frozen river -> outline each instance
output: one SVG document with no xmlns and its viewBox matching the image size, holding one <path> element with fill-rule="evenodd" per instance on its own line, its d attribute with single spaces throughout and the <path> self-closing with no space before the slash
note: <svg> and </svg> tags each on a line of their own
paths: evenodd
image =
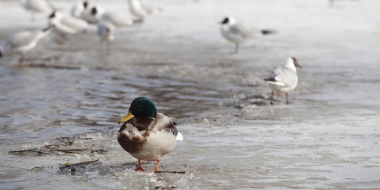
<svg viewBox="0 0 380 190">
<path fill-rule="evenodd" d="M 338 1 L 330 8 L 328 0 L 175 0 L 158 0 L 150 2 L 161 7 L 164 11 L 147 19 L 142 26 L 119 29 L 109 55 L 100 45 L 93 26 L 88 33 L 70 36 L 64 45 L 57 44 L 57 36 L 51 35 L 26 55 L 26 62 L 69 66 L 73 69 L 16 67 L 18 57 L 0 57 L 0 189 L 154 189 L 158 187 L 176 187 L 180 189 L 242 189 L 246 188 L 287 189 L 372 189 L 380 187 L 380 116 L 380 78 L 378 73 L 380 56 L 380 0 Z M 185 174 L 151 173 L 138 173 L 133 171 L 138 161 L 120 147 L 116 140 L 118 128 L 117 122 L 128 109 L 131 101 L 137 96 L 147 96 L 154 101 L 159 111 L 176 118 L 178 128 L 184 136 L 184 142 L 178 142 L 174 151 L 163 158 L 159 169 L 166 171 L 185 171 Z M 299 84 L 295 91 L 289 94 L 291 105 L 285 105 L 285 95 L 275 95 L 275 106 L 269 106 L 270 89 L 262 79 L 269 76 L 273 67 L 284 63 L 289 56 L 295 56 L 303 68 L 298 70 Z M 231 54 L 235 46 L 221 38 L 219 22 L 229 14 L 248 26 L 276 30 L 277 34 L 252 40 L 240 46 L 240 52 L 236 55 Z M 30 14 L 26 14 L 16 1 L 0 1 L 0 7 L 8 7 L 0 12 L 0 16 L 8 19 L 0 24 L 0 42 L 17 30 L 42 28 L 46 26 L 46 15 L 37 15 L 36 22 L 30 23 Z M 46 151 L 46 145 L 58 145 L 62 148 L 89 149 L 73 153 L 61 152 L 41 155 L 37 153 L 8 154 L 9 151 L 32 149 Z M 108 10 L 118 11 L 126 17 L 130 17 L 126 1 L 113 0 L 109 1 L 94 1 Z M 59 169 L 62 164 L 88 161 L 98 159 L 102 164 L 85 166 L 74 172 Z M 56 6 L 66 12 L 75 1 L 51 1 Z M 72 146 L 67 146 L 67 141 L 58 141 L 58 137 L 74 137 Z M 143 168 L 154 169 L 155 163 L 144 162 Z M 102 154 L 90 150 L 107 150 Z"/>
</svg>

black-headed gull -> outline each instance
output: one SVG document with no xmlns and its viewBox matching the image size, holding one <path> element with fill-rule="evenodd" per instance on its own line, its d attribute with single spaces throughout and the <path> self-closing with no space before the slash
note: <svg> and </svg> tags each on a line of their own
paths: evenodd
<svg viewBox="0 0 380 190">
<path fill-rule="evenodd" d="M 54 9 L 54 7 L 46 1 L 44 0 L 19 0 L 20 4 L 28 11 L 32 12 L 31 20 L 34 20 L 35 13 L 48 13 L 53 11 Z"/>
<path fill-rule="evenodd" d="M 76 3 L 75 3 L 73 7 L 72 7 L 70 12 L 72 16 L 78 18 L 82 18 L 82 16 L 86 11 L 88 7 L 88 1 L 80 1 Z"/>
<path fill-rule="evenodd" d="M 152 14 L 155 14 L 162 11 L 160 10 L 162 9 L 153 7 L 145 3 L 144 3 L 140 0 L 127 0 L 129 5 L 129 7 L 131 14 L 137 18 L 137 21 L 142 22 L 143 22 L 145 17 Z"/>
<path fill-rule="evenodd" d="M 106 42 L 107 44 L 107 50 L 109 53 L 110 49 L 111 41 L 113 41 L 115 37 L 114 34 L 115 28 L 113 24 L 109 22 L 105 21 L 100 21 L 102 22 L 98 22 L 97 35 L 99 36 L 100 40 L 100 42 L 101 46 L 103 42 Z"/>
<path fill-rule="evenodd" d="M 274 31 L 268 30 L 253 30 L 247 29 L 244 25 L 237 23 L 235 19 L 234 18 L 229 16 L 225 18 L 221 23 L 220 21 L 221 27 L 221 33 L 223 37 L 229 41 L 234 43 L 236 44 L 235 49 L 235 53 L 238 53 L 239 44 L 244 42 L 252 38 L 259 37 L 263 35 L 274 33 Z"/>
<path fill-rule="evenodd" d="M 97 24 L 97 20 L 91 13 L 90 5 L 89 1 L 80 1 L 73 5 L 73 6 L 71 10 L 71 15 L 79 19 L 83 19 L 84 20 L 90 24 Z"/>
<path fill-rule="evenodd" d="M 97 22 L 107 22 L 111 23 L 116 27 L 130 26 L 134 24 L 134 21 L 130 19 L 124 17 L 115 13 L 109 12 L 105 12 L 103 8 L 97 5 L 90 9 L 90 14 L 94 17 Z"/>
<path fill-rule="evenodd" d="M 19 65 L 22 65 L 25 53 L 32 49 L 37 45 L 38 41 L 49 34 L 54 28 L 54 26 L 50 26 L 47 28 L 42 30 L 28 31 L 22 31 L 18 32 L 7 38 L 5 42 L 0 46 L 0 57 L 4 56 L 5 55 L 17 53 L 20 54 L 19 63 Z"/>
<path fill-rule="evenodd" d="M 273 99 L 274 91 L 279 92 L 286 92 L 287 104 L 289 104 L 288 96 L 288 92 L 293 90 L 296 88 L 298 81 L 296 67 L 302 68 L 298 63 L 297 59 L 293 57 L 290 57 L 284 66 L 276 67 L 273 70 L 270 76 L 270 78 L 264 80 L 268 82 L 271 89 L 273 90 L 271 96 L 271 102 L 270 102 L 273 106 Z"/>
<path fill-rule="evenodd" d="M 88 27 L 88 23 L 84 20 L 69 16 L 64 15 L 58 11 L 54 11 L 50 14 L 49 19 L 49 25 L 54 25 L 56 28 L 56 32 L 61 35 L 61 43 L 64 43 L 65 39 L 65 36 L 69 34 L 74 34 L 81 31 L 85 31 Z"/>
<path fill-rule="evenodd" d="M 147 4 L 148 3 L 141 1 L 143 0 L 139 0 L 143 9 L 149 14 L 151 15 L 156 14 L 163 11 L 161 10 L 163 9 L 156 7 L 151 6 L 153 5 Z"/>
</svg>

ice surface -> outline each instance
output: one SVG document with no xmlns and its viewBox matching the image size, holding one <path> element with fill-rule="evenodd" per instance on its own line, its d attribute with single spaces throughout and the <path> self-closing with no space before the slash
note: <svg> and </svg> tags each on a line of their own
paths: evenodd
<svg viewBox="0 0 380 190">
<path fill-rule="evenodd" d="M 117 30 L 110 56 L 98 46 L 98 38 L 94 35 L 95 27 L 90 28 L 89 33 L 70 36 L 66 45 L 56 45 L 56 36 L 52 35 L 42 41 L 36 48 L 27 54 L 26 62 L 79 66 L 80 70 L 63 70 L 14 67 L 18 57 L 6 57 L 0 59 L 1 126 L 0 131 L 1 165 L 0 177 L 1 189 L 152 189 L 158 187 L 177 187 L 181 189 L 241 189 L 245 188 L 290 189 L 370 189 L 380 187 L 379 160 L 379 81 L 378 74 L 380 18 L 378 12 L 379 0 L 339 1 L 331 8 L 327 0 L 235 0 L 201 0 L 197 2 L 190 0 L 160 0 L 152 2 L 163 8 L 163 12 L 147 19 L 142 26 Z M 135 173 L 137 160 L 124 151 L 117 143 L 116 136 L 118 128 L 117 121 L 128 109 L 129 103 L 133 98 L 142 95 L 154 98 L 159 111 L 177 118 L 178 129 L 185 137 L 182 142 L 178 142 L 175 150 L 163 158 L 159 169 L 166 171 L 185 171 L 185 174 L 153 173 Z M 288 96 L 293 104 L 285 105 L 285 95 L 275 95 L 275 106 L 269 106 L 268 101 L 270 90 L 262 79 L 267 77 L 274 66 L 283 64 L 288 56 L 295 56 L 303 67 L 298 71 L 299 81 L 297 89 Z M 234 47 L 220 36 L 218 21 L 229 14 L 250 27 L 277 30 L 278 34 L 253 40 L 241 45 L 240 54 L 230 55 Z M 17 30 L 44 28 L 47 23 L 44 15 L 38 15 L 34 23 L 29 22 L 29 17 L 16 1 L 2 1 L 0 15 L 3 19 L 0 34 L 1 41 Z M 66 148 L 65 143 L 55 140 L 63 136 L 75 136 L 71 148 L 88 149 L 75 154 L 59 151 L 54 154 L 40 154 L 35 152 L 8 155 L 8 151 L 27 149 L 45 150 L 45 145 L 57 144 Z M 106 1 L 100 0 L 95 2 L 108 10 L 116 11 L 129 18 L 126 1 Z M 70 170 L 59 171 L 59 167 L 68 162 L 73 163 L 98 159 L 102 163 L 79 168 L 74 173 Z M 54 5 L 67 11 L 75 1 L 53 1 Z M 143 162 L 142 167 L 149 171 L 155 167 L 156 162 Z M 99 149 L 107 150 L 104 154 L 90 151 Z"/>
<path fill-rule="evenodd" d="M 277 187 L 300 188 L 323 188 L 354 187 L 368 188 L 377 186 L 380 175 L 378 171 L 380 156 L 378 149 L 380 134 L 375 124 L 380 122 L 377 116 L 364 118 L 359 117 L 327 122 L 316 121 L 292 122 L 275 124 L 258 121 L 241 121 L 238 125 L 225 121 L 227 126 L 217 127 L 212 124 L 186 124 L 179 127 L 182 133 L 186 134 L 184 141 L 178 144 L 175 150 L 162 160 L 160 169 L 166 171 L 186 171 L 186 174 L 159 174 L 134 172 L 137 161 L 124 151 L 117 144 L 115 135 L 112 130 L 101 133 L 93 133 L 82 135 L 75 140 L 72 148 L 87 148 L 96 149 L 100 148 L 108 150 L 106 154 L 86 153 L 72 155 L 66 154 L 22 157 L 15 155 L 9 155 L 3 163 L 4 171 L 13 171 L 8 175 L 19 181 L 27 180 L 16 187 L 35 189 L 54 186 L 75 188 L 77 186 L 99 189 L 104 188 L 151 189 L 157 186 L 165 187 L 176 181 L 172 186 L 177 186 L 181 189 L 209 187 L 216 186 L 220 188 L 233 188 L 237 186 L 243 188 Z M 57 165 L 70 161 L 70 163 L 99 159 L 103 163 L 100 165 L 88 166 L 73 173 L 69 171 L 57 172 Z M 40 148 L 49 142 L 35 142 L 31 144 L 24 144 L 21 148 Z M 149 163 L 143 162 L 143 169 L 154 168 L 155 162 Z M 46 167 L 39 171 L 29 170 L 35 166 Z M 12 149 L 7 148 L 2 150 L 3 154 Z M 216 133 L 210 133 L 210 131 L 221 131 Z M 89 140 L 80 140 L 85 138 L 92 138 Z"/>
</svg>

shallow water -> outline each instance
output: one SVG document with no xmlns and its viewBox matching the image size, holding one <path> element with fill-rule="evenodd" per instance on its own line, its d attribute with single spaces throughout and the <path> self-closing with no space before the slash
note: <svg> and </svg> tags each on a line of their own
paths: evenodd
<svg viewBox="0 0 380 190">
<path fill-rule="evenodd" d="M 380 104 L 378 71 L 380 58 L 378 0 L 350 1 L 337 1 L 333 8 L 328 6 L 328 1 L 313 0 L 306 2 L 301 0 L 279 1 L 254 0 L 255 6 L 240 6 L 253 3 L 247 0 L 236 1 L 183 1 L 159 0 L 165 12 L 148 19 L 141 27 L 118 29 L 111 53 L 100 47 L 92 26 L 87 34 L 80 34 L 70 37 L 65 45 L 56 44 L 57 38 L 53 34 L 42 41 L 37 48 L 28 53 L 26 62 L 63 66 L 70 66 L 70 69 L 15 67 L 17 57 L 0 58 L 0 156 L 1 160 L 0 189 L 154 189 L 158 187 L 177 187 L 181 189 L 240 189 L 244 188 L 297 189 L 363 189 L 378 188 L 380 179 L 379 168 L 379 132 L 378 128 Z M 130 101 L 139 96 L 147 96 L 154 101 L 159 111 L 176 118 L 179 129 L 184 136 L 184 142 L 178 142 L 175 150 L 163 158 L 159 168 L 164 171 L 185 171 L 185 174 L 163 174 L 139 173 L 132 171 L 138 162 L 121 148 L 116 141 L 117 122 L 128 109 Z M 270 90 L 262 79 L 268 76 L 274 66 L 283 64 L 288 56 L 295 56 L 304 69 L 298 70 L 299 82 L 297 89 L 289 95 L 291 105 L 285 105 L 285 95 L 275 95 L 275 106 L 268 106 Z M 278 30 L 278 34 L 253 40 L 242 45 L 238 55 L 232 55 L 233 46 L 221 38 L 218 25 L 214 24 L 221 19 L 229 13 L 248 25 Z M 46 23 L 40 14 L 36 23 L 32 23 L 15 1 L 4 1 L 0 5 L 9 7 L 8 11 L 0 11 L 0 17 L 10 12 L 14 13 L 13 20 L 4 23 L 0 36 L 1 42 L 15 30 L 44 27 Z M 90 149 L 73 153 L 65 153 L 61 151 L 41 155 L 37 153 L 8 154 L 8 151 L 31 149 L 47 151 L 45 145 L 58 145 L 62 148 Z M 98 159 L 102 164 L 82 167 L 74 172 L 58 169 L 66 162 L 73 163 Z M 127 16 L 125 2 L 115 1 L 108 3 L 96 1 L 109 10 L 120 10 Z M 53 1 L 65 11 L 72 5 L 72 1 Z M 71 147 L 55 138 L 75 136 Z M 142 166 L 148 170 L 154 169 L 155 162 L 144 162 Z M 90 152 L 98 149 L 108 150 L 103 154 Z"/>
<path fill-rule="evenodd" d="M 157 108 L 162 112 L 174 117 L 191 118 L 198 109 L 204 111 L 219 104 L 228 103 L 228 99 L 222 96 L 217 89 L 189 82 L 148 76 L 142 78 L 135 76 L 125 75 L 121 72 L 113 71 L 45 69 L 4 67 L 1 71 L 1 89 L 3 97 L 2 102 L 2 122 L 5 126 L 1 129 L 2 137 L 0 142 L 7 143 L 14 140 L 20 141 L 32 138 L 39 138 L 49 136 L 68 136 L 101 129 L 108 126 L 116 126 L 121 114 L 127 112 L 130 103 L 137 96 L 147 96 L 157 103 Z"/>
</svg>

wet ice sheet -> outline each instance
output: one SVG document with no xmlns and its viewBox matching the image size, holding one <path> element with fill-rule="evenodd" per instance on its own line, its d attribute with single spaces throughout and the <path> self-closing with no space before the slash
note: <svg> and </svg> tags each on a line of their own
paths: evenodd
<svg viewBox="0 0 380 190">
<path fill-rule="evenodd" d="M 2 173 L 2 177 L 6 175 L 13 180 L 15 184 L 7 182 L 10 187 L 15 187 L 37 189 L 43 187 L 74 187 L 78 185 L 82 187 L 95 189 L 110 188 L 117 188 L 136 189 L 147 188 L 151 189 L 157 186 L 174 186 L 180 189 L 199 188 L 263 188 L 267 187 L 276 188 L 325 188 L 329 189 L 344 188 L 378 188 L 380 177 L 379 170 L 379 132 L 376 125 L 379 121 L 378 117 L 370 116 L 363 118 L 338 119 L 334 121 L 325 121 L 317 120 L 298 122 L 290 121 L 268 122 L 259 120 L 253 121 L 240 121 L 238 125 L 235 118 L 205 118 L 202 122 L 181 124 L 179 128 L 185 136 L 185 140 L 178 143 L 175 151 L 166 156 L 161 162 L 160 169 L 166 171 L 186 171 L 186 174 L 158 174 L 133 172 L 137 162 L 116 143 L 116 128 L 111 129 L 101 132 L 80 136 L 84 138 L 93 138 L 89 140 L 75 140 L 72 148 L 86 148 L 96 149 L 101 148 L 109 151 L 104 154 L 91 153 L 50 155 L 40 156 L 29 156 L 27 160 L 22 156 L 9 154 L 3 163 L 4 170 L 13 171 L 9 173 Z M 72 163 L 98 159 L 103 165 L 91 166 L 75 172 L 60 172 L 57 165 L 65 163 L 69 160 Z M 51 140 L 43 142 L 22 145 L 25 148 L 38 148 L 55 141 Z M 142 164 L 144 169 L 149 170 L 154 168 L 155 162 Z M 29 170 L 35 166 L 50 166 L 54 168 L 47 168 L 37 171 Z M 7 148 L 1 151 L 3 155 L 11 149 Z M 23 179 L 29 179 L 19 184 Z"/>
<path fill-rule="evenodd" d="M 247 187 L 261 188 L 267 187 L 310 188 L 367 187 L 376 187 L 380 176 L 378 172 L 378 151 L 379 135 L 376 125 L 378 117 L 344 119 L 333 122 L 309 121 L 298 122 L 290 121 L 268 123 L 264 121 L 253 121 L 239 125 L 230 124 L 226 126 L 213 122 L 209 125 L 201 124 L 197 127 L 192 126 L 189 139 L 197 147 L 192 149 L 192 152 L 200 152 L 196 155 L 188 162 L 208 163 L 212 169 L 205 170 L 203 174 L 210 172 L 216 173 L 214 177 L 221 180 L 214 184 L 232 186 L 231 184 Z M 225 170 L 227 177 L 218 176 L 219 170 Z M 211 185 L 213 182 L 202 181 Z M 220 184 L 220 181 L 226 181 Z"/>
</svg>

